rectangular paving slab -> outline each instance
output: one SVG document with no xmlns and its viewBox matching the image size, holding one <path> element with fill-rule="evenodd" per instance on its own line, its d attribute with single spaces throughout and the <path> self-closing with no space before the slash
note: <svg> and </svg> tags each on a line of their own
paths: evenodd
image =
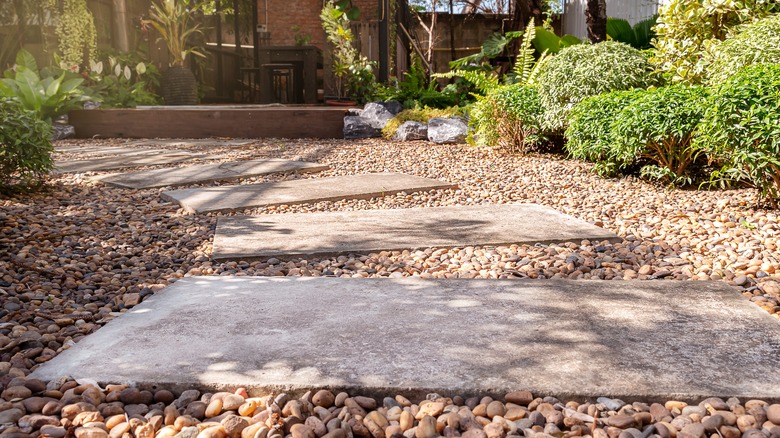
<svg viewBox="0 0 780 438">
<path fill-rule="evenodd" d="M 186 189 L 162 192 L 161 197 L 166 200 L 179 203 L 186 211 L 199 213 L 210 212 L 222 212 L 273 205 L 296 204 L 349 199 L 366 199 L 404 191 L 409 192 L 458 187 L 457 185 L 432 179 L 397 173 L 373 173 L 356 175 L 309 179 L 304 179 L 267 183 Z"/>
<path fill-rule="evenodd" d="M 131 143 L 140 146 L 177 146 L 181 147 L 204 146 L 241 146 L 253 143 L 256 140 L 246 139 L 234 139 L 230 140 L 220 139 L 150 139 L 146 140 L 141 140 Z"/>
<path fill-rule="evenodd" d="M 277 159 L 257 160 L 207 164 L 184 167 L 173 169 L 168 168 L 137 172 L 95 176 L 91 179 L 116 186 L 139 189 L 172 186 L 177 186 L 218 181 L 227 181 L 269 174 L 289 172 L 315 172 L 327 170 L 330 166 L 315 163 Z"/>
<path fill-rule="evenodd" d="M 533 204 L 502 204 L 490 205 L 338 212 L 251 216 L 222 217 L 218 220 L 214 241 L 213 258 L 217 260 L 254 260 L 271 257 L 282 258 L 317 255 L 322 256 L 351 253 L 362 253 L 432 247 L 445 248 L 479 245 L 492 246 L 519 244 L 552 243 L 587 240 L 600 240 L 620 241 L 618 236 L 604 229 L 546 207 Z"/>
<path fill-rule="evenodd" d="M 39 367 L 30 377 L 49 380 L 65 375 L 108 383 L 133 383 L 143 387 L 200 387 L 214 390 L 245 387 L 258 394 L 261 390 L 294 391 L 315 386 L 374 393 L 502 394 L 517 389 L 530 389 L 534 394 L 576 398 L 612 396 L 626 400 L 693 399 L 708 396 L 780 399 L 780 324 L 725 283 L 692 281 L 634 281 L 353 279 L 345 278 L 189 277 L 176 282 Z"/>
<path fill-rule="evenodd" d="M 110 155 L 145 155 L 167 153 L 186 152 L 176 150 L 158 149 L 128 146 L 129 147 L 105 146 L 69 146 L 65 147 L 55 146 L 55 152 L 70 153 L 81 153 L 101 156 Z"/>
<path fill-rule="evenodd" d="M 55 161 L 55 170 L 60 173 L 85 172 L 110 170 L 155 165 L 162 165 L 178 163 L 192 159 L 205 157 L 205 155 L 192 153 L 184 151 L 178 152 L 169 152 L 158 154 L 147 154 L 119 155 L 93 159 L 79 160 Z"/>
</svg>

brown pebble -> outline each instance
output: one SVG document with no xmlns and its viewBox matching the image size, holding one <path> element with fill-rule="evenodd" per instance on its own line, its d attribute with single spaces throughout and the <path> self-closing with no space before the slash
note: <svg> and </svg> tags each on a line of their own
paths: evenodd
<svg viewBox="0 0 780 438">
<path fill-rule="evenodd" d="M 375 399 L 368 397 L 361 396 L 357 396 L 352 398 L 356 403 L 364 409 L 368 411 L 376 409 L 377 403 Z"/>
<path fill-rule="evenodd" d="M 634 417 L 627 415 L 620 414 L 611 416 L 606 419 L 606 423 L 608 426 L 615 427 L 621 429 L 625 429 L 636 426 L 636 421 Z"/>
<path fill-rule="evenodd" d="M 487 417 L 492 419 L 497 416 L 503 417 L 506 412 L 506 408 L 502 402 L 498 401 L 491 401 L 486 408 L 486 413 Z"/>
<path fill-rule="evenodd" d="M 330 408 L 335 402 L 335 395 L 331 391 L 322 389 L 316 392 L 312 397 L 312 403 L 316 406 L 320 406 L 326 408 Z"/>
<path fill-rule="evenodd" d="M 220 421 L 220 422 L 226 431 L 228 438 L 240 438 L 243 430 L 249 426 L 249 423 L 246 419 L 236 415 L 230 415 Z"/>
<path fill-rule="evenodd" d="M 415 438 L 433 438 L 439 435 L 436 429 L 436 419 L 431 416 L 424 416 L 420 421 L 416 429 L 415 434 Z"/>
<path fill-rule="evenodd" d="M 766 413 L 767 419 L 777 426 L 780 426 L 780 404 L 773 404 L 768 407 Z"/>
<path fill-rule="evenodd" d="M 215 399 L 210 401 L 205 410 L 204 413 L 205 418 L 212 418 L 217 416 L 222 413 L 223 404 L 223 400 L 219 399 Z"/>
<path fill-rule="evenodd" d="M 335 406 L 340 407 L 344 406 L 345 401 L 349 396 L 346 392 L 342 392 L 335 396 L 334 402 Z"/>
<path fill-rule="evenodd" d="M 202 430 L 197 436 L 197 438 L 227 438 L 227 433 L 224 427 L 220 425 L 213 426 Z"/>
<path fill-rule="evenodd" d="M 526 391 L 514 391 L 506 394 L 505 398 L 506 402 L 521 405 L 527 406 L 534 399 L 533 395 L 530 391 Z"/>
<path fill-rule="evenodd" d="M 102 429 L 95 427 L 80 427 L 75 430 L 74 434 L 76 438 L 109 438 L 108 433 Z"/>
</svg>

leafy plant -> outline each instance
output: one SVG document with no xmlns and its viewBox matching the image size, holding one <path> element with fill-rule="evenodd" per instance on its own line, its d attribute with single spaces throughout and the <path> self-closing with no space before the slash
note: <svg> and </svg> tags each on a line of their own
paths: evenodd
<svg viewBox="0 0 780 438">
<path fill-rule="evenodd" d="M 479 145 L 490 146 L 496 146 L 514 152 L 527 152 L 531 150 L 543 139 L 542 133 L 542 107 L 536 87 L 520 84 L 513 84 L 499 87 L 478 100 L 473 106 L 470 116 L 470 124 L 473 128 L 472 141 Z"/>
<path fill-rule="evenodd" d="M 504 33 L 495 33 L 489 36 L 481 45 L 480 52 L 457 59 L 449 63 L 450 69 L 456 70 L 461 70 L 466 69 L 470 66 L 480 65 L 500 55 L 512 41 L 522 36 L 521 32 L 511 31 Z"/>
<path fill-rule="evenodd" d="M 80 76 L 63 71 L 59 74 L 51 69 L 44 69 L 39 73 L 36 61 L 29 52 L 22 50 L 17 56 L 17 63 L 14 70 L 8 70 L 4 73 L 4 77 L 0 82 L 0 96 L 17 98 L 24 107 L 37 113 L 41 119 L 50 123 L 56 117 L 66 113 L 70 110 L 78 108 L 86 101 L 91 100 L 80 87 L 84 80 Z"/>
<path fill-rule="evenodd" d="M 465 110 L 461 107 L 451 107 L 442 109 L 426 107 L 415 107 L 417 108 L 406 109 L 400 112 L 387 122 L 385 126 L 382 130 L 383 137 L 387 139 L 392 139 L 400 125 L 407 121 L 416 121 L 422 123 L 427 123 L 430 119 L 438 117 L 465 116 Z"/>
<path fill-rule="evenodd" d="M 693 180 L 690 174 L 691 167 L 701 154 L 701 150 L 693 144 L 695 130 L 703 115 L 706 90 L 702 87 L 680 84 L 670 86 L 639 91 L 631 95 L 630 103 L 616 115 L 611 127 L 614 140 L 611 155 L 624 166 L 646 160 L 652 163 L 642 167 L 641 175 L 676 185 L 690 184 Z"/>
<path fill-rule="evenodd" d="M 777 11 L 779 7 L 777 3 L 771 0 L 732 0 L 724 1 L 702 0 L 670 0 L 661 7 L 655 31 L 657 35 L 654 41 L 656 51 L 652 61 L 657 67 L 671 82 L 700 83 L 709 58 L 707 54 L 717 42 L 725 39 L 737 26 L 755 21 Z"/>
<path fill-rule="evenodd" d="M 97 34 L 93 16 L 89 9 L 86 0 L 63 0 L 60 13 L 56 15 L 56 32 L 59 51 L 61 55 L 62 68 L 78 72 L 80 66 L 88 64 L 97 57 Z M 53 1 L 49 1 L 53 7 Z"/>
<path fill-rule="evenodd" d="M 310 44 L 312 38 L 311 35 L 301 32 L 301 28 L 297 25 L 293 25 L 291 28 L 295 42 L 296 46 L 305 46 Z"/>
<path fill-rule="evenodd" d="M 552 131 L 560 131 L 564 129 L 571 109 L 585 98 L 615 90 L 627 90 L 635 88 L 644 88 L 657 82 L 643 53 L 625 44 L 612 41 L 607 41 L 596 44 L 588 44 L 574 45 L 561 50 L 559 54 L 550 58 L 541 68 L 535 81 L 539 87 L 539 95 L 542 105 L 545 109 L 544 120 L 545 129 Z"/>
<path fill-rule="evenodd" d="M 565 147 L 567 151 L 572 157 L 596 163 L 594 170 L 602 176 L 612 176 L 618 173 L 623 166 L 612 154 L 615 143 L 612 126 L 617 115 L 631 102 L 638 91 L 614 91 L 608 93 L 592 96 L 578 103 L 572 110 L 565 133 L 566 142 Z"/>
<path fill-rule="evenodd" d="M 607 33 L 608 37 L 615 41 L 625 43 L 637 49 L 648 49 L 652 47 L 652 39 L 656 36 L 653 30 L 658 18 L 657 14 L 652 17 L 639 22 L 632 27 L 627 20 L 609 17 L 607 20 Z"/>
<path fill-rule="evenodd" d="M 762 197 L 777 207 L 780 197 L 780 115 L 780 64 L 758 64 L 745 67 L 713 90 L 707 104 L 707 109 L 699 129 L 699 133 L 696 139 L 697 145 L 708 153 L 712 159 L 723 164 L 722 168 L 713 174 L 713 180 L 721 180 L 732 179 L 749 182 L 759 190 Z"/>
<path fill-rule="evenodd" d="M 425 107 L 438 108 L 445 108 L 459 105 L 463 102 L 456 89 L 448 87 L 441 91 L 438 90 L 438 84 L 434 81 L 429 81 L 424 69 L 416 63 L 412 63 L 409 69 L 404 75 L 404 80 L 398 82 L 397 86 L 381 87 L 377 87 L 375 93 L 375 97 L 385 100 L 396 100 L 402 103 L 405 108 Z"/>
<path fill-rule="evenodd" d="M 748 65 L 764 63 L 780 63 L 780 14 L 774 14 L 752 24 L 746 25 L 736 34 L 714 47 L 712 56 L 706 68 L 706 81 L 710 84 L 717 84 L 724 81 L 742 68 Z"/>
<path fill-rule="evenodd" d="M 583 40 L 571 35 L 566 35 L 559 37 L 552 31 L 541 26 L 535 28 L 535 35 L 532 42 L 536 50 L 540 53 L 558 54 L 562 49 L 575 45 L 583 44 Z"/>
<path fill-rule="evenodd" d="M 202 35 L 202 30 L 200 24 L 194 22 L 193 15 L 200 9 L 202 4 L 192 0 L 159 0 L 157 3 L 153 3 L 150 12 L 150 19 L 143 22 L 154 27 L 160 35 L 159 39 L 165 42 L 171 57 L 170 66 L 181 67 L 189 55 L 205 58 L 202 48 L 192 44 L 192 37 L 196 35 Z"/>
<path fill-rule="evenodd" d="M 161 98 L 154 91 L 159 85 L 160 74 L 153 63 L 144 62 L 136 52 L 122 54 L 108 54 L 102 61 L 92 62 L 88 73 L 90 89 L 101 99 L 103 106 L 111 108 L 130 108 L 142 105 L 155 105 L 161 103 Z"/>
<path fill-rule="evenodd" d="M 359 18 L 359 9 L 352 6 L 349 0 L 343 0 L 336 2 L 330 0 L 325 2 L 320 14 L 321 21 L 328 41 L 332 47 L 333 53 L 331 62 L 337 94 L 340 99 L 346 97 L 346 91 L 350 90 L 354 92 L 364 90 L 375 82 L 373 71 L 373 64 L 353 46 L 354 36 L 350 28 L 350 21 Z M 358 100 L 364 101 L 372 97 L 365 94 L 353 95 Z"/>
<path fill-rule="evenodd" d="M 0 97 L 0 191 L 10 191 L 17 188 L 26 188 L 37 184 L 42 177 L 52 169 L 53 163 L 51 156 L 53 149 L 49 139 L 51 132 L 51 125 L 43 121 L 32 111 L 25 108 L 18 100 L 6 97 Z"/>
</svg>

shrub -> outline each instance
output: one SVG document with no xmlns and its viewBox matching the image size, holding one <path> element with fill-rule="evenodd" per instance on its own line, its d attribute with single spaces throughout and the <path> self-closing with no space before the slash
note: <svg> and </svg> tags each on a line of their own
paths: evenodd
<svg viewBox="0 0 780 438">
<path fill-rule="evenodd" d="M 6 191 L 14 185 L 25 186 L 32 185 L 52 168 L 53 164 L 51 157 L 52 148 L 49 138 L 51 134 L 51 126 L 38 118 L 34 112 L 26 109 L 22 104 L 15 99 L 0 97 L 0 190 Z"/>
<path fill-rule="evenodd" d="M 573 45 L 564 49 L 557 55 L 552 57 L 541 67 L 536 81 L 539 85 L 539 95 L 544 111 L 544 125 L 547 130 L 556 131 L 564 129 L 571 109 L 585 98 L 615 90 L 626 90 L 634 88 L 645 88 L 655 82 L 645 55 L 640 51 L 622 43 L 609 41 L 596 44 Z"/>
<path fill-rule="evenodd" d="M 693 181 L 689 174 L 692 165 L 700 154 L 700 150 L 692 144 L 696 128 L 703 115 L 706 91 L 703 87 L 678 84 L 671 86 L 640 91 L 634 94 L 629 105 L 617 114 L 612 125 L 612 133 L 614 140 L 612 154 L 615 160 L 625 166 L 644 159 L 655 163 L 646 165 L 641 170 L 642 175 L 674 184 L 689 184 Z"/>
<path fill-rule="evenodd" d="M 427 123 L 431 118 L 440 117 L 448 117 L 458 115 L 465 115 L 464 108 L 458 107 L 453 107 L 441 109 L 426 107 L 415 108 L 403 110 L 386 123 L 385 127 L 382 130 L 383 137 L 387 139 L 392 139 L 400 125 L 407 121 L 414 121 L 422 123 Z"/>
<path fill-rule="evenodd" d="M 713 158 L 723 163 L 723 168 L 713 175 L 713 179 L 732 178 L 752 183 L 760 192 L 761 196 L 776 206 L 780 193 L 780 64 L 760 64 L 746 67 L 714 89 L 707 103 L 707 109 L 696 140 L 697 144 Z"/>
<path fill-rule="evenodd" d="M 473 129 L 472 137 L 480 145 L 501 147 L 513 152 L 526 152 L 530 150 L 543 138 L 541 134 L 542 116 L 542 108 L 537 89 L 531 86 L 520 84 L 499 87 L 478 100 L 474 105 L 470 114 L 470 123 Z"/>
<path fill-rule="evenodd" d="M 771 0 L 740 0 L 722 1 L 700 0 L 670 0 L 659 10 L 659 17 L 655 30 L 657 37 L 654 42 L 656 53 L 652 60 L 671 82 L 700 83 L 705 68 L 707 56 L 700 56 L 709 51 L 713 43 L 724 40 L 738 25 L 755 21 L 777 10 L 777 5 Z"/>
<path fill-rule="evenodd" d="M 638 91 L 614 91 L 607 93 L 590 97 L 577 104 L 572 111 L 565 134 L 566 142 L 565 148 L 572 157 L 597 163 L 594 171 L 603 176 L 610 176 L 616 174 L 620 164 L 611 159 L 610 153 L 613 147 L 614 139 L 612 133 L 612 125 L 615 118 L 631 101 Z"/>
<path fill-rule="evenodd" d="M 722 82 L 742 68 L 748 65 L 763 63 L 780 63 L 780 14 L 774 14 L 755 23 L 748 25 L 739 33 L 716 46 L 714 53 L 706 71 L 707 81 L 711 84 L 717 84 Z"/>
</svg>

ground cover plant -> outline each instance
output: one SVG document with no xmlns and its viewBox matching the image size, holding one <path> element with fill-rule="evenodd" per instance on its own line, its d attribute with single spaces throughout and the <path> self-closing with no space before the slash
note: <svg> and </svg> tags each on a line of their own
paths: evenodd
<svg viewBox="0 0 780 438">
<path fill-rule="evenodd" d="M 625 44 L 611 41 L 594 44 L 584 44 L 567 47 L 551 58 L 542 66 L 536 79 L 538 84 L 541 103 L 544 108 L 544 128 L 550 131 L 561 131 L 565 129 L 569 113 L 574 106 L 585 98 L 615 90 L 627 90 L 637 88 L 645 88 L 657 82 L 645 55 L 641 52 Z"/>
<path fill-rule="evenodd" d="M 39 184 L 44 175 L 52 169 L 53 163 L 51 158 L 52 146 L 49 140 L 51 133 L 51 125 L 43 121 L 32 111 L 26 108 L 16 99 L 5 97 L 0 97 L 0 192 L 29 188 Z"/>
<path fill-rule="evenodd" d="M 471 138 L 473 142 L 479 145 L 494 145 L 512 152 L 528 152 L 544 139 L 542 132 L 542 119 L 543 111 L 536 86 L 521 84 L 515 84 L 499 87 L 491 91 L 485 96 L 478 99 L 471 109 L 469 123 L 472 128 Z"/>
<path fill-rule="evenodd" d="M 397 131 L 398 127 L 407 121 L 414 121 L 422 123 L 427 123 L 431 118 L 441 117 L 462 116 L 466 114 L 464 108 L 460 107 L 451 107 L 442 109 L 426 107 L 416 107 L 418 108 L 405 109 L 396 115 L 386 123 L 382 130 L 382 136 L 387 139 L 392 139 Z"/>
<path fill-rule="evenodd" d="M 713 158 L 724 165 L 714 176 L 714 179 L 733 179 L 748 182 L 757 188 L 763 198 L 776 207 L 780 201 L 780 121 L 780 64 L 760 64 L 746 67 L 712 91 L 697 140 L 698 146 L 705 150 Z"/>
</svg>

